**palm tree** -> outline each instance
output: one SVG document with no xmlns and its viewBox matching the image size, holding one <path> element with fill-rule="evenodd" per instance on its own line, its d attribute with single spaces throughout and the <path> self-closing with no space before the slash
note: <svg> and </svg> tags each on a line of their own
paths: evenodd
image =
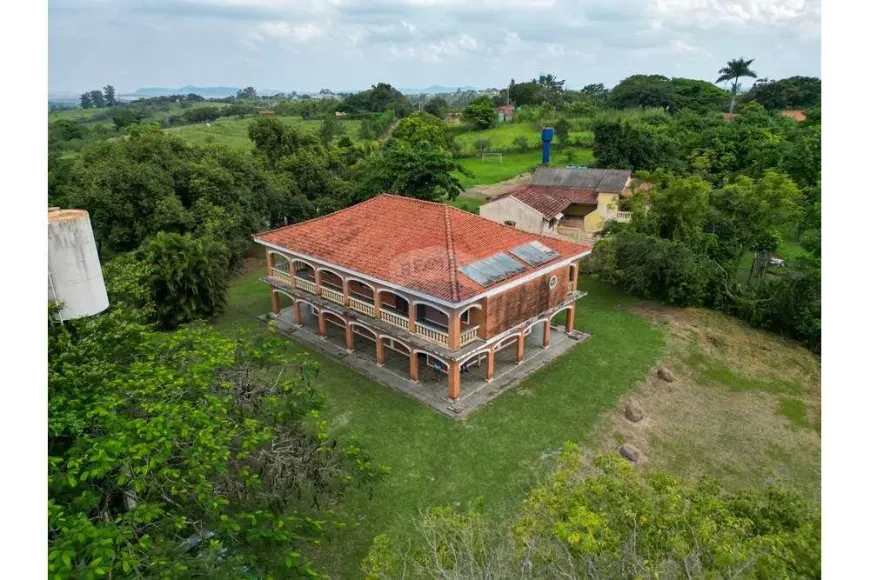
<svg viewBox="0 0 870 580">
<path fill-rule="evenodd" d="M 716 82 L 717 84 L 724 81 L 733 81 L 732 90 L 732 97 L 729 109 L 729 113 L 733 112 L 738 85 L 739 78 L 746 77 L 757 78 L 756 73 L 749 68 L 754 61 L 754 59 L 747 60 L 741 58 L 728 61 L 727 66 L 719 70 L 720 75 Z"/>
</svg>

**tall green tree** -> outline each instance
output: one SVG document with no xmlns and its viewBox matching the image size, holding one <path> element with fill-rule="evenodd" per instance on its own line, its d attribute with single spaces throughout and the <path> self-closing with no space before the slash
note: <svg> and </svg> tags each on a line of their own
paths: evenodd
<svg viewBox="0 0 870 580">
<path fill-rule="evenodd" d="M 88 109 L 92 108 L 93 104 L 91 100 L 91 95 L 88 91 L 80 96 L 80 106 L 84 109 Z"/>
<path fill-rule="evenodd" d="M 423 107 L 423 110 L 432 115 L 440 119 L 444 119 L 447 114 L 449 106 L 447 100 L 440 96 L 436 96 L 426 101 Z"/>
<path fill-rule="evenodd" d="M 732 94 L 731 101 L 729 108 L 729 113 L 733 113 L 734 106 L 736 99 L 738 84 L 739 79 L 743 77 L 753 78 L 757 78 L 757 74 L 749 68 L 755 59 L 746 60 L 742 58 L 729 60 L 726 66 L 719 70 L 720 76 L 717 78 L 716 83 L 732 81 L 731 94 Z"/>
<path fill-rule="evenodd" d="M 383 192 L 393 193 L 426 200 L 455 199 L 464 189 L 454 173 L 471 174 L 454 160 L 450 153 L 440 148 L 430 146 L 425 140 L 414 147 L 395 139 L 390 139 L 379 151 L 370 157 L 362 171 L 358 193 L 358 199 L 366 199 Z"/>
<path fill-rule="evenodd" d="M 413 146 L 418 146 L 425 141 L 431 146 L 438 147 L 445 150 L 449 150 L 449 141 L 446 124 L 439 118 L 425 111 L 418 111 L 400 120 L 391 134 L 393 138 Z"/>
<path fill-rule="evenodd" d="M 100 315 L 49 327 L 48 345 L 48 565 L 50 578 L 138 577 L 269 578 L 316 576 L 306 552 L 337 521 L 331 512 L 350 485 L 367 485 L 385 473 L 351 440 L 339 441 L 330 436 L 325 423 L 313 420 L 324 402 L 316 383 L 316 366 L 311 360 L 286 358 L 278 340 L 258 334 L 231 339 L 199 324 L 173 333 L 159 333 L 142 324 L 129 308 L 113 308 Z"/>
<path fill-rule="evenodd" d="M 103 89 L 104 100 L 107 107 L 112 107 L 117 104 L 116 99 L 115 92 L 115 88 L 111 85 L 106 85 Z"/>
<path fill-rule="evenodd" d="M 149 284 L 158 324 L 162 329 L 173 329 L 184 323 L 202 319 L 209 319 L 222 311 L 226 300 L 228 273 L 228 252 L 222 244 L 209 239 L 194 238 L 189 234 L 182 235 L 174 233 L 160 232 L 146 241 L 137 252 L 137 256 L 147 267 Z"/>
<path fill-rule="evenodd" d="M 492 101 L 489 97 L 484 95 L 472 100 L 463 110 L 462 115 L 464 120 L 472 124 L 476 129 L 485 129 L 493 127 L 497 121 L 497 116 Z"/>
<path fill-rule="evenodd" d="M 100 90 L 94 90 L 90 92 L 90 100 L 94 108 L 101 108 L 106 106 L 105 101 L 103 94 Z"/>
</svg>

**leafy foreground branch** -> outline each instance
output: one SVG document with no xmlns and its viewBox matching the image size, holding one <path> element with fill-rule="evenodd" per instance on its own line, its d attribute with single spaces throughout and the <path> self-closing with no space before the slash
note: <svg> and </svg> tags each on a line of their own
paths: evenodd
<svg viewBox="0 0 870 580">
<path fill-rule="evenodd" d="M 794 495 L 774 487 L 753 493 L 725 494 L 715 480 L 707 478 L 691 483 L 661 472 L 642 474 L 620 456 L 606 455 L 595 458 L 593 467 L 582 466 L 577 446 L 567 444 L 557 469 L 531 491 L 518 512 L 505 524 L 490 523 L 475 509 L 438 508 L 427 511 L 416 521 L 417 535 L 409 540 L 382 535 L 376 538 L 363 566 L 369 578 L 720 578 L 820 578 L 820 518 L 818 512 Z"/>
<path fill-rule="evenodd" d="M 98 576 L 257 578 L 317 575 L 304 551 L 332 526 L 342 525 L 331 509 L 350 485 L 367 486 L 384 474 L 353 441 L 340 442 L 330 437 L 325 424 L 316 419 L 324 398 L 316 386 L 317 366 L 312 361 L 283 359 L 277 339 L 262 336 L 228 339 L 201 325 L 190 326 L 170 334 L 158 333 L 123 311 L 115 308 L 103 315 L 49 328 L 49 570 L 52 578 L 86 578 Z"/>
</svg>

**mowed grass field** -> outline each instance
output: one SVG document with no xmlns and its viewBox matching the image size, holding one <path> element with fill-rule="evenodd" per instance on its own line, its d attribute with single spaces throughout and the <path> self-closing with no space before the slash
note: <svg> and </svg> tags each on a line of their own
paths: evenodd
<svg viewBox="0 0 870 580">
<path fill-rule="evenodd" d="M 248 126 L 258 117 L 246 117 L 241 119 L 235 118 L 221 118 L 209 124 L 201 123 L 176 127 L 165 129 L 166 132 L 175 134 L 185 139 L 198 144 L 217 143 L 239 149 L 252 149 L 253 145 L 248 136 Z M 306 120 L 296 117 L 277 117 L 282 122 L 306 132 L 313 133 L 319 130 L 322 120 Z M 349 137 L 354 140 L 358 138 L 361 121 L 355 120 L 342 120 L 340 125 L 345 128 Z"/>
<path fill-rule="evenodd" d="M 477 139 L 483 138 L 490 141 L 491 147 L 495 149 L 514 146 L 514 142 L 517 137 L 524 136 L 531 147 L 540 143 L 540 130 L 535 127 L 535 122 L 504 122 L 498 124 L 494 127 L 486 130 L 462 133 L 454 137 L 464 153 L 476 151 L 474 143 Z M 592 140 L 594 136 L 591 131 L 585 131 L 580 128 L 581 120 L 576 119 L 568 121 L 574 125 L 569 133 L 571 138 L 583 137 Z"/>
<path fill-rule="evenodd" d="M 502 154 L 501 162 L 498 158 L 488 157 L 483 159 L 479 156 L 458 159 L 459 164 L 472 171 L 474 175 L 470 177 L 456 173 L 463 187 L 472 187 L 476 185 L 496 183 L 533 170 L 542 161 L 542 154 L 541 149 L 522 152 Z M 556 147 L 551 150 L 551 165 L 567 165 L 566 151 L 572 151 L 574 155 L 573 163 L 579 165 L 586 165 L 591 164 L 594 158 L 591 149 L 578 148 L 562 149 Z"/>
<path fill-rule="evenodd" d="M 664 333 L 625 307 L 631 300 L 590 279 L 583 278 L 580 286 L 590 293 L 578 303 L 577 327 L 591 333 L 592 337 L 471 415 L 466 421 L 458 422 L 442 416 L 419 403 L 287 338 L 287 353 L 311 357 L 320 363 L 319 383 L 329 398 L 324 414 L 333 433 L 343 438 L 355 435 L 378 463 L 389 465 L 391 472 L 370 494 L 354 490 L 342 501 L 340 514 L 348 521 L 347 527 L 333 532 L 315 551 L 318 566 L 336 578 L 361 578 L 359 565 L 377 534 L 388 531 L 397 534 L 410 533 L 413 517 L 427 507 L 480 499 L 485 509 L 493 513 L 513 507 L 541 474 L 548 472 L 565 440 L 584 441 L 602 412 L 613 407 L 632 384 L 641 379 L 665 348 Z M 232 283 L 226 312 L 215 324 L 228 332 L 240 325 L 266 329 L 255 317 L 270 310 L 268 288 L 258 280 L 265 268 L 261 263 Z"/>
<path fill-rule="evenodd" d="M 343 438 L 356 435 L 376 462 L 390 466 L 391 472 L 370 494 L 354 489 L 343 500 L 339 512 L 349 525 L 334 531 L 314 551 L 317 565 L 335 578 L 362 578 L 359 564 L 377 534 L 388 531 L 395 537 L 412 532 L 413 518 L 428 507 L 479 501 L 486 514 L 497 517 L 514 508 L 535 481 L 549 471 L 564 441 L 578 441 L 590 456 L 630 441 L 644 452 L 639 468 L 662 468 L 687 478 L 710 474 L 720 478 L 729 490 L 756 488 L 775 480 L 815 501 L 820 489 L 820 360 L 796 343 L 750 328 L 736 319 L 709 310 L 669 308 L 631 298 L 587 276 L 580 276 L 580 287 L 589 294 L 578 302 L 576 327 L 592 334 L 589 339 L 460 422 L 445 418 L 417 402 L 287 338 L 287 353 L 314 358 L 320 364 L 319 383 L 328 396 L 323 415 L 333 433 Z M 266 326 L 255 318 L 270 309 L 268 289 L 258 280 L 266 266 L 256 257 L 248 272 L 237 277 L 231 285 L 227 310 L 215 324 L 228 333 L 240 325 L 265 333 Z M 621 412 L 628 397 L 640 403 L 647 415 L 638 423 L 630 423 Z M 671 368 L 678 378 L 671 384 L 655 376 L 659 365 Z"/>
</svg>

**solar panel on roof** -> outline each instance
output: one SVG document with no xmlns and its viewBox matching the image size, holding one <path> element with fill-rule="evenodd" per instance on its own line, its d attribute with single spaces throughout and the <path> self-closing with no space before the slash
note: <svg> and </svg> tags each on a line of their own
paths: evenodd
<svg viewBox="0 0 870 580">
<path fill-rule="evenodd" d="M 511 249 L 510 253 L 528 263 L 537 266 L 552 260 L 560 255 L 555 251 L 538 241 L 534 240 Z"/>
<path fill-rule="evenodd" d="M 508 277 L 525 269 L 525 266 L 504 253 L 501 252 L 461 267 L 459 270 L 483 286 L 487 286 L 493 283 Z"/>
</svg>

